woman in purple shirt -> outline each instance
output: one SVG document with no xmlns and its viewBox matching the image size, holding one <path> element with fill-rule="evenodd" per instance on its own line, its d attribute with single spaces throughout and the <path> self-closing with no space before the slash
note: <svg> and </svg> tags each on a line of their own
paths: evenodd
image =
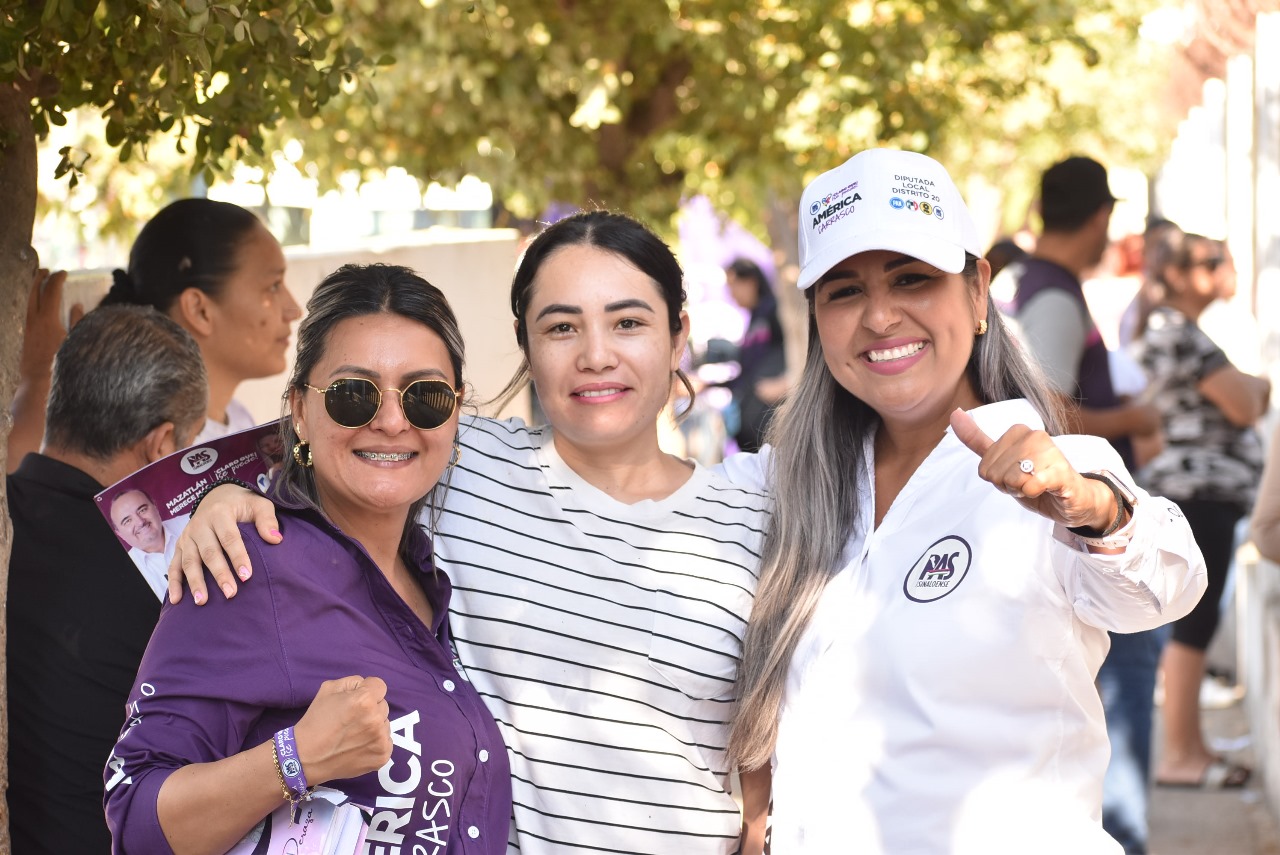
<svg viewBox="0 0 1280 855">
<path fill-rule="evenodd" d="M 500 734 L 476 691 L 456 671 L 446 619 L 452 587 L 447 577 L 434 569 L 429 538 L 416 520 L 456 458 L 458 406 L 462 385 L 463 344 L 454 316 L 441 292 L 403 267 L 346 265 L 317 287 L 299 331 L 297 357 L 286 398 L 292 430 L 299 438 L 272 489 L 286 541 L 274 546 L 246 537 L 263 584 L 247 586 L 234 603 L 220 601 L 199 609 L 191 598 L 166 606 L 141 665 L 124 728 L 106 769 L 106 810 L 116 853 L 223 853 L 283 802 L 305 799 L 309 787 L 324 783 L 374 811 L 365 849 L 372 852 L 493 853 L 504 851 L 511 806 L 508 762 Z"/>
</svg>

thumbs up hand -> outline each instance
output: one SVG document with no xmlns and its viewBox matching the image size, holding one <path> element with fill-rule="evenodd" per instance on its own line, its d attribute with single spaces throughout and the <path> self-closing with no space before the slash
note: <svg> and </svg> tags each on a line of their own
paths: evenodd
<svg viewBox="0 0 1280 855">
<path fill-rule="evenodd" d="M 959 408 L 951 414 L 950 423 L 958 439 L 979 457 L 978 473 L 981 478 L 1017 500 L 1023 507 L 1066 527 L 1089 526 L 1103 531 L 1114 520 L 1118 511 L 1114 495 L 1106 485 L 1083 477 L 1074 469 L 1046 432 L 1015 424 L 995 441 L 985 434 L 970 415 Z"/>
</svg>

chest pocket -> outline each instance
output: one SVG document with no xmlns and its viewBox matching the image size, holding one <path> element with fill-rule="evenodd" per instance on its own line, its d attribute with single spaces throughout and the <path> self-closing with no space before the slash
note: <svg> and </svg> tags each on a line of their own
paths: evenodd
<svg viewBox="0 0 1280 855">
<path fill-rule="evenodd" d="M 658 590 L 654 596 L 654 618 L 648 658 L 651 665 L 663 679 L 688 697 L 699 700 L 732 698 L 737 665 L 741 655 L 741 641 L 751 603 L 750 594 L 738 591 L 718 602 Z"/>
</svg>

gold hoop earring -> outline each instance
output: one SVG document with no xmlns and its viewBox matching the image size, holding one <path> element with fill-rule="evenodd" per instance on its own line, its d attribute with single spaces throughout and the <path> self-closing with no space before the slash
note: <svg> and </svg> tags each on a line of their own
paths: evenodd
<svg viewBox="0 0 1280 855">
<path fill-rule="evenodd" d="M 984 319 L 980 319 L 975 330 L 975 336 L 982 336 L 986 334 L 988 330 L 988 322 Z"/>
<path fill-rule="evenodd" d="M 311 468 L 313 465 L 312 453 L 308 442 L 300 438 L 298 442 L 292 447 L 292 454 L 294 459 L 299 466 L 305 468 Z"/>
</svg>

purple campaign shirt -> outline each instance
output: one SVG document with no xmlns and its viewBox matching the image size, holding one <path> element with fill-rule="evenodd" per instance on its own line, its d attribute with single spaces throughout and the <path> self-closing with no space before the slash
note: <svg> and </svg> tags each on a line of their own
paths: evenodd
<svg viewBox="0 0 1280 855">
<path fill-rule="evenodd" d="M 240 528 L 256 574 L 230 602 L 214 596 L 198 608 L 188 595 L 177 606 L 166 604 L 144 656 L 130 697 L 125 725 L 105 771 L 107 819 L 115 853 L 171 853 L 155 810 L 159 791 L 169 774 L 184 765 L 221 759 L 270 740 L 275 731 L 297 723 L 324 681 L 353 675 L 380 677 L 387 683 L 393 744 L 391 761 L 380 770 L 356 778 L 326 782 L 375 812 L 364 850 L 369 855 L 431 855 L 505 852 L 511 811 L 508 759 L 499 731 L 476 691 L 456 670 L 446 618 L 452 586 L 443 572 L 434 571 L 427 537 L 416 527 L 408 555 L 434 611 L 433 627 L 426 627 L 394 590 L 364 549 L 314 512 L 280 507 L 277 514 L 285 540 L 275 547 L 264 543 L 249 525 Z"/>
</svg>

